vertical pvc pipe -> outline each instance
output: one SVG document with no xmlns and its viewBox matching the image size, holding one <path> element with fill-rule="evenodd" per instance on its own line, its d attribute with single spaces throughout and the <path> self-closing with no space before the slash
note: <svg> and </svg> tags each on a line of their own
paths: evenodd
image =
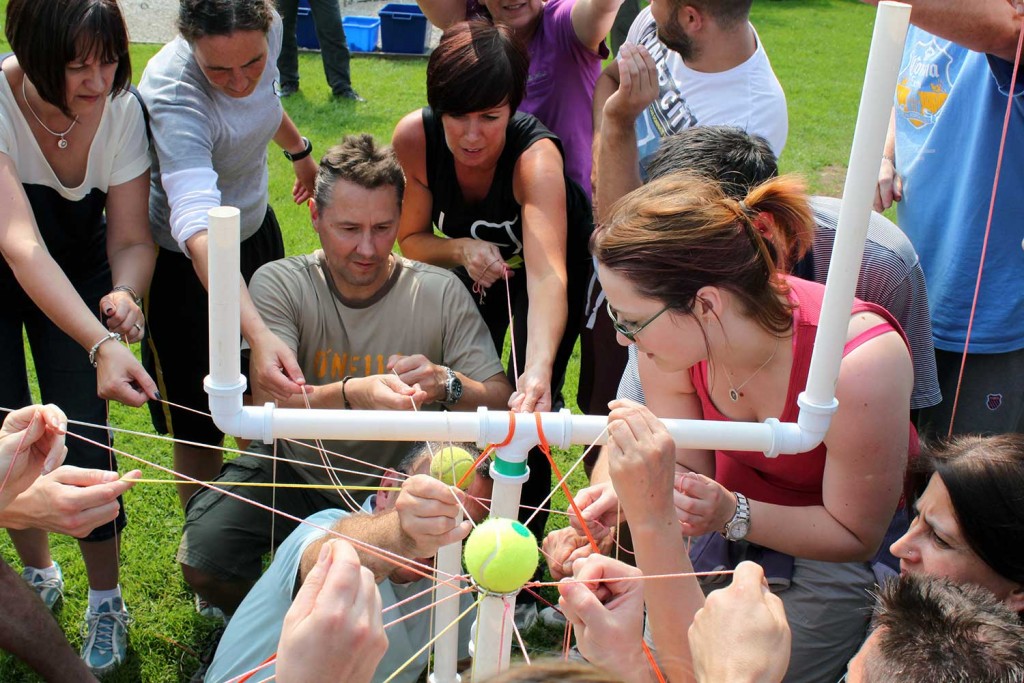
<svg viewBox="0 0 1024 683">
<path fill-rule="evenodd" d="M 442 634 L 434 644 L 434 670 L 429 679 L 430 683 L 460 683 L 461 679 L 457 671 L 459 636 L 459 628 L 453 628 Z M 434 633 L 440 633 L 456 620 L 460 612 L 460 600 L 453 597 L 458 591 L 455 586 L 439 582 L 435 588 Z M 437 559 L 437 569 L 443 574 L 458 576 L 462 574 L 461 552 L 463 543 L 457 542 L 439 548 Z M 464 514 L 460 511 L 455 520 L 457 525 L 462 523 Z"/>
<path fill-rule="evenodd" d="M 814 350 L 810 366 L 807 387 L 802 399 L 812 407 L 827 408 L 834 404 L 835 392 L 864 245 L 893 101 L 893 94 L 904 47 L 911 9 L 908 4 L 880 1 L 873 33 L 835 240 Z"/>
<path fill-rule="evenodd" d="M 209 210 L 208 246 L 209 328 L 210 332 L 209 365 L 210 369 L 209 382 L 215 388 L 237 385 L 240 374 L 240 211 L 234 207 L 223 206 Z"/>
</svg>

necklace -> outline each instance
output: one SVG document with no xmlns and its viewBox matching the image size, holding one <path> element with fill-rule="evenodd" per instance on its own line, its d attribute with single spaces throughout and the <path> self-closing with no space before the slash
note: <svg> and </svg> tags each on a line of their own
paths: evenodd
<svg viewBox="0 0 1024 683">
<path fill-rule="evenodd" d="M 729 373 L 726 371 L 726 378 L 730 388 L 729 393 L 729 397 L 733 403 L 737 402 L 742 395 L 739 391 L 756 376 L 763 369 L 768 365 L 775 356 L 779 347 L 779 336 L 776 334 L 776 345 L 771 355 L 743 382 L 738 387 L 734 387 L 729 377 Z"/>
<path fill-rule="evenodd" d="M 22 84 L 22 91 L 24 100 L 27 108 L 39 124 L 45 130 L 52 135 L 59 138 L 57 144 L 58 148 L 62 150 L 66 149 L 69 145 L 66 137 L 78 122 L 77 115 L 66 130 L 62 132 L 57 132 L 51 129 L 44 123 L 31 106 L 27 96 L 25 84 L 27 80 L 23 75 Z"/>
</svg>

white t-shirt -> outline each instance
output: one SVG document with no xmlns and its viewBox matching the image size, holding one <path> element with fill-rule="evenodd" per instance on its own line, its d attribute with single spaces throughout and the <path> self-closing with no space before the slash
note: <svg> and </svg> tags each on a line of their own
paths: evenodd
<svg viewBox="0 0 1024 683">
<path fill-rule="evenodd" d="M 778 157 L 784 148 L 788 132 L 788 116 L 785 96 L 756 31 L 757 49 L 751 57 L 741 64 L 724 72 L 710 73 L 691 70 L 678 53 L 666 47 L 657 37 L 657 27 L 648 6 L 638 14 L 628 33 L 627 42 L 646 47 L 657 67 L 659 78 L 659 96 L 638 118 L 635 124 L 641 169 L 659 147 L 661 138 L 695 126 L 721 125 L 738 127 L 749 133 L 764 137 Z"/>
</svg>

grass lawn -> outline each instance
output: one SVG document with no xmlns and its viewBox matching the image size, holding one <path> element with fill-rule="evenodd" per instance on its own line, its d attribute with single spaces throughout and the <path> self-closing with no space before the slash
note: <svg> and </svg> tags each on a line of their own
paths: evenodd
<svg viewBox="0 0 1024 683">
<path fill-rule="evenodd" d="M 752 17 L 786 92 L 790 109 L 790 135 L 781 163 L 783 170 L 804 173 L 813 192 L 836 195 L 841 192 L 873 19 L 872 9 L 854 0 L 756 0 Z M 122 585 L 135 621 L 130 632 L 131 654 L 128 663 L 107 680 L 120 681 L 176 681 L 186 679 L 194 669 L 212 625 L 196 615 L 174 558 L 182 520 L 174 491 L 169 487 L 140 485 L 125 496 L 131 524 L 122 541 Z M 353 59 L 353 86 L 370 101 L 366 104 L 331 101 L 317 54 L 300 55 L 302 91 L 285 101 L 287 110 L 319 153 L 346 133 L 367 131 L 386 141 L 400 116 L 425 104 L 424 80 L 425 60 Z M 289 202 L 293 177 L 288 163 L 273 145 L 270 155 L 270 198 L 282 225 L 288 254 L 306 253 L 317 245 L 304 208 Z M 84 568 L 73 539 L 53 537 L 54 555 L 64 568 L 68 601 L 58 616 L 73 645 L 79 646 L 78 630 L 87 591 Z M 142 436 L 118 435 L 116 447 L 169 467 L 170 444 Z M 123 429 L 152 432 L 147 411 L 111 405 L 111 425 Z M 30 673 L 11 659 L 0 654 L 0 681 L 34 680 Z M 158 46 L 136 45 L 131 48 L 136 80 Z M 570 366 L 567 401 L 574 406 L 578 360 Z M 0 556 L 21 568 L 6 536 L 0 542 Z M 121 457 L 121 471 L 135 467 L 127 457 Z M 0 38 L 0 52 L 10 49 Z M 573 483 L 574 489 L 583 483 L 581 475 Z M 559 493 L 554 505 L 565 505 Z M 0 10 L 6 10 L 6 0 L 0 0 Z"/>
</svg>

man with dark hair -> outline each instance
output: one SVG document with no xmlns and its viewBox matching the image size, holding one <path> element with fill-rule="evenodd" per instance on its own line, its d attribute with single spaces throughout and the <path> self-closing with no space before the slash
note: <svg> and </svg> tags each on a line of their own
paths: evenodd
<svg viewBox="0 0 1024 683">
<path fill-rule="evenodd" d="M 322 250 L 266 264 L 255 274 L 249 287 L 256 306 L 269 328 L 294 351 L 311 390 L 282 404 L 288 407 L 418 410 L 504 408 L 512 392 L 486 327 L 466 287 L 448 271 L 403 258 L 392 252 L 398 228 L 404 179 L 391 149 L 378 147 L 370 135 L 349 136 L 323 156 L 309 208 Z M 269 512 L 208 489 L 194 496 L 187 507 L 184 535 L 177 555 L 187 581 L 203 598 L 227 612 L 233 612 L 260 574 L 262 555 L 296 526 L 282 517 L 272 521 Z M 401 442 L 328 441 L 315 443 L 280 440 L 276 445 L 277 461 L 246 454 L 227 465 L 218 480 L 230 482 L 285 482 L 309 484 L 379 485 L 382 470 L 397 465 L 409 444 Z M 232 490 L 300 518 L 345 502 L 344 490 L 240 488 Z M 327 454 L 345 454 L 340 471 Z M 256 402 L 268 400 L 254 381 Z"/>
<path fill-rule="evenodd" d="M 430 640 L 432 610 L 426 609 L 433 601 L 432 579 L 421 576 L 440 546 L 465 537 L 472 526 L 468 520 L 456 527 L 455 516 L 464 508 L 477 523 L 488 513 L 479 500 L 491 498 L 491 485 L 487 462 L 481 465 L 466 495 L 428 476 L 432 455 L 441 445 L 420 445 L 382 479 L 382 487 L 401 487 L 401 491 L 382 490 L 368 497 L 360 510 L 354 513 L 336 508 L 315 513 L 286 538 L 267 571 L 248 594 L 225 631 L 206 676 L 209 681 L 225 681 L 241 675 L 264 663 L 275 651 L 286 614 L 295 593 L 317 561 L 322 545 L 338 535 L 353 540 L 362 565 L 373 572 L 381 593 L 390 644 L 374 680 L 385 680 Z M 428 662 L 429 651 L 422 651 L 397 680 L 415 682 Z M 470 618 L 460 623 L 460 646 L 465 657 L 467 653 Z M 381 551 L 419 563 L 419 567 L 384 557 Z M 275 674 L 273 666 L 259 672 L 260 680 Z M 471 593 L 463 596 L 463 610 L 474 600 Z M 376 551 L 366 552 L 363 543 Z M 470 446 L 471 455 L 480 455 Z"/>
</svg>

